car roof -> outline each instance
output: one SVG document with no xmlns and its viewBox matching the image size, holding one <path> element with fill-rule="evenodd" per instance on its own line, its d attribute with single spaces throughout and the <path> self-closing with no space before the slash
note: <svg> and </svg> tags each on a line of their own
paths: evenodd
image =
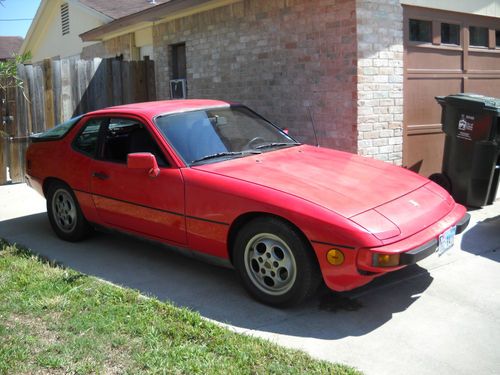
<svg viewBox="0 0 500 375">
<path fill-rule="evenodd" d="M 185 99 L 181 100 L 173 100 L 155 101 L 130 104 L 110 107 L 90 112 L 86 115 L 108 115 L 112 113 L 120 113 L 141 114 L 151 118 L 158 115 L 163 115 L 188 111 L 219 107 L 227 107 L 233 103 L 219 100 L 201 99 Z"/>
</svg>

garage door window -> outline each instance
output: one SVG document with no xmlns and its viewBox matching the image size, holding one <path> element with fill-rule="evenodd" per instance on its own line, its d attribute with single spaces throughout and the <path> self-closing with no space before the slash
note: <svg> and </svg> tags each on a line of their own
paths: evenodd
<svg viewBox="0 0 500 375">
<path fill-rule="evenodd" d="M 458 24 L 442 23 L 441 24 L 441 43 L 444 44 L 456 45 L 460 45 L 460 27 Z"/>
<path fill-rule="evenodd" d="M 411 19 L 409 20 L 410 36 L 410 41 L 419 42 L 424 42 L 428 43 L 432 42 L 432 22 L 424 20 Z"/>
<path fill-rule="evenodd" d="M 482 27 L 470 26 L 469 31 L 470 35 L 470 39 L 469 43 L 471 46 L 482 47 L 488 47 L 488 30 L 486 27 Z"/>
</svg>

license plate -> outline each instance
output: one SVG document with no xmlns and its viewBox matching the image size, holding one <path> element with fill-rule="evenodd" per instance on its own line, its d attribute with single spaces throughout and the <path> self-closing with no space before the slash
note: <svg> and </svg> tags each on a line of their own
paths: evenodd
<svg viewBox="0 0 500 375">
<path fill-rule="evenodd" d="M 456 234 L 456 226 L 453 226 L 439 236 L 439 241 L 437 251 L 438 255 L 441 255 L 451 248 L 453 247 L 455 234 Z"/>
</svg>

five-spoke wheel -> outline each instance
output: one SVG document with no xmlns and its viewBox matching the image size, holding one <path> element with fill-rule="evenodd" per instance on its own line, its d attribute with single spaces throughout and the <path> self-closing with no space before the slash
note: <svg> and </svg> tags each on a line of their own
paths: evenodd
<svg viewBox="0 0 500 375">
<path fill-rule="evenodd" d="M 77 222 L 76 218 L 77 214 L 75 203 L 72 197 L 66 189 L 60 188 L 54 192 L 54 195 L 52 199 L 52 207 L 54 218 L 56 224 L 60 230 L 66 233 L 70 233 L 74 228 Z"/>
<path fill-rule="evenodd" d="M 244 285 L 251 295 L 260 301 L 271 305 L 280 306 L 294 305 L 299 303 L 315 291 L 320 281 L 320 271 L 312 249 L 301 233 L 291 225 L 279 219 L 270 217 L 261 217 L 251 221 L 241 228 L 236 237 L 233 248 L 233 258 L 234 264 L 239 273 Z"/>
<path fill-rule="evenodd" d="M 273 295 L 278 295 L 286 293 L 293 285 L 295 281 L 297 268 L 294 256 L 287 244 L 281 238 L 269 233 L 263 233 L 257 235 L 249 241 L 245 249 L 245 269 L 256 286 L 266 293 Z"/>
<path fill-rule="evenodd" d="M 78 241 L 82 239 L 88 234 L 90 227 L 82 213 L 77 201 L 71 189 L 65 184 L 58 181 L 54 181 L 47 187 L 47 211 L 51 225 L 56 234 L 61 238 L 68 241 Z"/>
</svg>

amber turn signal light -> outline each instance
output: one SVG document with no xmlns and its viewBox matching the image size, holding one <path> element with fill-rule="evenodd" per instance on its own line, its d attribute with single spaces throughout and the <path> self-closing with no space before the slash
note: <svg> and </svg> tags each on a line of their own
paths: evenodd
<svg viewBox="0 0 500 375">
<path fill-rule="evenodd" d="M 374 254 L 373 257 L 373 266 L 378 267 L 385 267 L 398 266 L 399 264 L 400 258 L 399 254 Z"/>
<path fill-rule="evenodd" d="M 332 265 L 338 266 L 339 265 L 343 264 L 344 260 L 344 254 L 338 249 L 332 249 L 327 252 L 327 261 Z"/>
</svg>

